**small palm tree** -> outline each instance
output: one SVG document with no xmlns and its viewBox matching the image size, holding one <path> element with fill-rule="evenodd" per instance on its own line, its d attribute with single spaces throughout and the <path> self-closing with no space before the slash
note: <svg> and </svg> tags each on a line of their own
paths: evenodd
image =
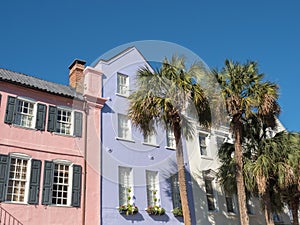
<svg viewBox="0 0 300 225">
<path fill-rule="evenodd" d="M 208 127 L 210 123 L 211 118 L 208 100 L 204 95 L 204 91 L 197 81 L 204 70 L 202 66 L 198 63 L 193 64 L 187 71 L 184 57 L 173 56 L 170 62 L 165 58 L 160 68 L 154 71 L 147 67 L 141 68 L 138 72 L 136 82 L 136 86 L 137 90 L 132 93 L 129 98 L 130 102 L 128 115 L 131 120 L 133 125 L 137 127 L 146 135 L 153 133 L 156 125 L 161 125 L 166 129 L 171 129 L 174 134 L 176 145 L 176 156 L 178 171 L 178 177 L 180 194 L 184 219 L 184 224 L 191 225 L 191 218 L 187 195 L 186 176 L 185 171 L 183 151 L 182 140 L 182 132 L 187 139 L 192 136 L 194 131 L 192 126 L 188 119 L 184 115 L 189 104 L 195 106 L 196 111 L 201 125 Z"/>
<path fill-rule="evenodd" d="M 267 125 L 272 127 L 275 126 L 275 117 L 280 111 L 277 101 L 278 95 L 278 86 L 269 82 L 262 82 L 263 75 L 258 72 L 257 63 L 249 61 L 243 64 L 226 60 L 224 68 L 220 71 L 214 70 L 213 72 L 221 88 L 226 105 L 227 112 L 231 118 L 231 127 L 234 138 L 234 154 L 238 199 L 240 215 L 240 220 L 242 225 L 249 225 L 249 218 L 247 213 L 246 202 L 245 187 L 243 175 L 243 168 L 244 164 L 243 159 L 243 149 L 242 145 L 243 135 L 243 123 L 250 117 L 254 115 L 262 119 Z"/>
</svg>

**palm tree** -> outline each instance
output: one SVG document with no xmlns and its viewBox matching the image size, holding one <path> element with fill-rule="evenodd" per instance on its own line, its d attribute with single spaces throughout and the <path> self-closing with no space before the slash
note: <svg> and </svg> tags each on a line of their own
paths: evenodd
<svg viewBox="0 0 300 225">
<path fill-rule="evenodd" d="M 176 145 L 176 156 L 178 171 L 178 176 L 180 195 L 184 220 L 184 224 L 191 225 L 191 218 L 187 195 L 186 176 L 185 171 L 183 151 L 182 140 L 182 133 L 186 138 L 190 138 L 193 134 L 193 128 L 187 117 L 184 116 L 187 106 L 192 104 L 195 108 L 201 125 L 208 127 L 210 123 L 211 118 L 208 100 L 205 96 L 200 84 L 196 82 L 204 68 L 199 63 L 195 63 L 187 70 L 185 64 L 185 58 L 181 57 L 173 56 L 170 62 L 165 58 L 160 68 L 154 71 L 147 67 L 142 68 L 137 72 L 136 89 L 129 97 L 130 102 L 128 115 L 131 120 L 133 125 L 140 129 L 146 135 L 155 132 L 155 126 L 161 125 L 166 129 L 171 129 L 174 134 Z"/>
<path fill-rule="evenodd" d="M 300 200 L 300 134 L 295 132 L 281 132 L 275 136 L 276 145 L 273 145 L 273 149 L 276 148 L 281 152 L 280 154 L 282 163 L 281 167 L 278 169 L 278 173 L 281 175 L 278 181 L 279 190 L 281 194 L 281 198 L 283 202 L 287 204 L 288 207 L 292 213 L 293 221 L 293 225 L 299 225 L 299 219 L 298 215 Z"/>
<path fill-rule="evenodd" d="M 258 72 L 257 63 L 250 61 L 243 64 L 226 60 L 225 65 L 221 71 L 214 70 L 213 72 L 221 88 L 223 96 L 225 100 L 227 112 L 231 118 L 230 124 L 234 138 L 234 156 L 236 171 L 236 178 L 238 199 L 240 215 L 240 220 L 242 225 L 249 225 L 249 218 L 247 212 L 246 203 L 245 186 L 243 176 L 243 150 L 242 146 L 243 132 L 243 124 L 249 117 L 254 115 L 264 120 L 267 125 L 272 127 L 275 126 L 275 117 L 280 111 L 277 103 L 278 93 L 278 88 L 275 84 L 268 82 L 263 82 L 262 80 L 264 75 Z"/>
</svg>

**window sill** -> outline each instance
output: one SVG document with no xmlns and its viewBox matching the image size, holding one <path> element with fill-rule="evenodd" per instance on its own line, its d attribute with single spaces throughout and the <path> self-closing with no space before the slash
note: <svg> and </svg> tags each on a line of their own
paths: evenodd
<svg viewBox="0 0 300 225">
<path fill-rule="evenodd" d="M 78 208 L 73 206 L 67 205 L 48 205 L 46 206 L 53 207 L 66 208 Z"/>
<path fill-rule="evenodd" d="M 226 212 L 226 215 L 232 217 L 236 217 L 237 215 L 237 213 L 233 212 Z"/>
<path fill-rule="evenodd" d="M 165 146 L 165 149 L 175 151 L 177 149 L 172 147 L 167 146 Z"/>
<path fill-rule="evenodd" d="M 55 133 L 57 132 L 50 132 L 53 133 L 55 135 L 66 137 L 73 138 L 75 138 L 77 136 L 65 134 Z"/>
<path fill-rule="evenodd" d="M 6 204 L 11 204 L 24 205 L 31 205 L 25 202 L 17 202 L 7 201 L 2 202 Z"/>
<path fill-rule="evenodd" d="M 214 214 L 218 214 L 219 212 L 219 210 L 217 209 L 213 210 L 208 210 L 208 214 L 212 214 L 210 215 Z"/>
<path fill-rule="evenodd" d="M 141 143 L 144 145 L 150 146 L 154 147 L 159 148 L 159 145 L 149 143 L 143 142 Z"/>
<path fill-rule="evenodd" d="M 201 157 L 200 155 L 201 159 L 210 160 L 212 161 L 214 159 L 210 157 L 205 155 L 201 155 Z"/>
<path fill-rule="evenodd" d="M 124 141 L 128 142 L 135 143 L 135 141 L 130 139 L 120 138 L 122 137 L 116 137 L 115 139 L 120 141 Z"/>
<path fill-rule="evenodd" d="M 128 95 L 117 93 L 115 93 L 115 95 L 120 97 L 127 98 L 130 96 Z"/>
<path fill-rule="evenodd" d="M 13 127 L 18 128 L 30 130 L 36 130 L 37 132 L 37 129 L 33 127 L 27 127 L 15 124 L 11 124 Z"/>
</svg>

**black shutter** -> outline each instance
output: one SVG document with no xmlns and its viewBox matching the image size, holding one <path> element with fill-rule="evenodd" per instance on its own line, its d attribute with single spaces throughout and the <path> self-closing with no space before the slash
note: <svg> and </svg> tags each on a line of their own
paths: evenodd
<svg viewBox="0 0 300 225">
<path fill-rule="evenodd" d="M 49 106 L 48 117 L 48 122 L 47 131 L 51 132 L 55 132 L 56 130 L 57 114 L 57 108 L 53 106 Z"/>
<path fill-rule="evenodd" d="M 12 124 L 13 122 L 14 116 L 14 112 L 16 100 L 16 98 L 11 96 L 8 96 L 7 105 L 6 109 L 5 118 L 4 122 L 8 124 Z"/>
<path fill-rule="evenodd" d="M 36 129 L 39 130 L 44 131 L 45 129 L 46 112 L 47 107 L 46 106 L 46 105 L 38 103 L 37 105 L 37 109 L 36 124 Z"/>
<path fill-rule="evenodd" d="M 0 202 L 4 201 L 5 199 L 5 194 L 7 182 L 8 176 L 9 163 L 9 159 L 8 155 L 1 155 L 0 153 Z"/>
<path fill-rule="evenodd" d="M 72 200 L 71 205 L 75 207 L 80 207 L 81 197 L 81 187 L 82 171 L 82 167 L 79 165 L 73 165 L 73 177 L 72 194 Z"/>
<path fill-rule="evenodd" d="M 31 204 L 37 205 L 39 201 L 39 192 L 40 182 L 41 166 L 42 162 L 40 160 L 32 159 L 31 162 L 31 168 L 30 183 L 29 194 L 28 203 Z"/>
<path fill-rule="evenodd" d="M 83 136 L 82 135 L 82 113 L 80 112 L 76 112 L 75 110 L 74 117 L 74 136 L 79 137 Z"/>
<path fill-rule="evenodd" d="M 53 184 L 54 168 L 54 163 L 51 161 L 45 161 L 44 166 L 44 175 L 43 186 L 42 203 L 44 205 L 51 205 L 52 203 L 52 188 Z"/>
</svg>

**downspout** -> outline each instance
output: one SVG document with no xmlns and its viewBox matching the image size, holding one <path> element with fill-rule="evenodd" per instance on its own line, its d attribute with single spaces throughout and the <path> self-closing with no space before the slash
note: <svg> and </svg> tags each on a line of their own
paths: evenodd
<svg viewBox="0 0 300 225">
<path fill-rule="evenodd" d="M 87 105 L 87 101 L 85 97 L 84 103 L 84 107 L 83 105 L 84 110 L 85 120 L 84 128 L 85 132 L 84 145 L 84 158 L 83 175 L 84 173 L 83 180 L 83 200 L 82 211 L 83 209 L 82 218 L 82 225 L 84 225 L 86 224 L 85 219 L 86 221 L 86 193 L 87 193 L 86 189 L 87 179 L 86 180 L 87 172 L 87 136 L 87 112 L 88 110 Z"/>
</svg>

